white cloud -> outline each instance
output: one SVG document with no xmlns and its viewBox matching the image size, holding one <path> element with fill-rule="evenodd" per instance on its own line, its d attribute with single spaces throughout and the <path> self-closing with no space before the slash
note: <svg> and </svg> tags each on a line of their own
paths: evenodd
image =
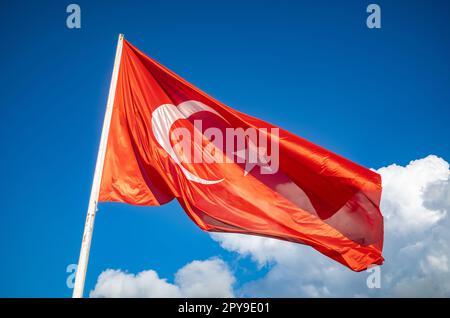
<svg viewBox="0 0 450 318">
<path fill-rule="evenodd" d="M 232 286 L 236 280 L 226 264 L 226 263 L 219 259 L 216 258 L 203 261 L 194 261 L 179 269 L 175 275 L 175 284 L 170 283 L 165 279 L 160 278 L 156 272 L 152 270 L 148 270 L 135 274 L 110 269 L 106 270 L 99 275 L 95 288 L 90 293 L 90 297 L 134 297 L 138 298 L 157 297 L 233 297 L 233 290 Z"/>
<path fill-rule="evenodd" d="M 90 293 L 90 297 L 106 297 L 110 298 L 119 297 L 134 297 L 138 298 L 149 297 L 180 297 L 181 293 L 178 286 L 168 283 L 165 279 L 161 279 L 155 271 L 151 270 L 144 271 L 137 274 L 136 275 L 124 272 L 120 270 L 107 269 L 99 275 L 94 291 L 93 289 Z"/>
<path fill-rule="evenodd" d="M 284 241 L 269 239 L 257 236 L 236 234 L 232 233 L 211 233 L 210 236 L 215 240 L 219 242 L 224 249 L 237 252 L 243 256 L 249 256 L 261 266 L 271 262 L 279 262 L 285 260 L 287 261 L 292 258 L 292 254 L 295 253 L 297 245 Z"/>
<path fill-rule="evenodd" d="M 413 161 L 405 167 L 399 166 L 395 164 L 379 169 L 378 172 L 382 175 L 383 185 L 383 190 L 381 207 L 385 219 L 386 231 L 409 233 L 416 230 L 422 231 L 428 227 L 434 225 L 445 216 L 445 211 L 439 208 L 435 209 L 426 206 L 424 202 L 427 198 L 422 195 L 429 185 L 435 187 L 438 182 L 442 182 L 449 179 L 449 164 L 442 159 L 435 156 L 429 156 L 423 159 Z"/>
<path fill-rule="evenodd" d="M 212 238 L 220 243 L 223 248 L 236 252 L 244 256 L 249 256 L 261 266 L 267 263 L 270 269 L 266 276 L 261 279 L 244 284 L 237 293 L 246 296 L 276 296 L 295 297 L 344 296 L 450 296 L 450 280 L 448 259 L 450 258 L 450 220 L 448 215 L 450 211 L 450 175 L 449 164 L 444 160 L 433 155 L 414 161 L 405 166 L 393 165 L 378 169 L 383 181 L 382 210 L 385 220 L 385 242 L 384 255 L 386 259 L 385 264 L 381 267 L 382 289 L 368 289 L 366 282 L 369 272 L 354 273 L 308 247 L 300 245 L 272 239 L 234 234 L 211 234 Z"/>
<path fill-rule="evenodd" d="M 178 271 L 175 276 L 175 282 L 177 286 L 179 286 L 181 293 L 184 297 L 233 297 L 233 290 L 232 286 L 235 281 L 234 275 L 230 272 L 226 263 L 219 259 L 210 259 L 212 260 L 200 261 L 194 261 L 185 266 Z"/>
</svg>

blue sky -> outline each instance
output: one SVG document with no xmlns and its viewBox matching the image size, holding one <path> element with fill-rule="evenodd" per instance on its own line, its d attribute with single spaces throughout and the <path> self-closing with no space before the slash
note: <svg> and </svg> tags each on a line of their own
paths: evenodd
<svg viewBox="0 0 450 318">
<path fill-rule="evenodd" d="M 69 297 L 72 291 L 66 287 L 66 265 L 77 262 L 118 33 L 124 33 L 127 40 L 201 89 L 230 106 L 280 126 L 365 166 L 376 169 L 395 163 L 403 166 L 414 160 L 433 154 L 449 161 L 450 75 L 450 3 L 446 1 L 376 1 L 382 8 L 382 29 L 369 29 L 365 26 L 367 1 L 239 1 L 76 1 L 81 7 L 81 29 L 69 29 L 65 26 L 67 1 L 1 1 L 0 6 L 0 31 L 3 45 L 0 54 L 0 142 L 2 153 L 0 160 L 0 275 L 0 297 Z M 171 282 L 175 272 L 189 262 L 218 256 L 226 262 L 236 278 L 235 288 L 264 277 L 272 268 L 268 265 L 261 267 L 250 258 L 225 249 L 194 225 L 175 201 L 163 207 L 136 207 L 120 204 L 103 203 L 97 216 L 85 290 L 92 290 L 100 273 L 109 267 L 136 273 L 150 268 Z"/>
</svg>

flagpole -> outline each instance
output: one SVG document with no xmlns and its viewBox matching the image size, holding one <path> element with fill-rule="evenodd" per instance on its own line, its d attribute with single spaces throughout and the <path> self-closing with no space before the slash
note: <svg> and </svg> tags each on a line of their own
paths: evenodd
<svg viewBox="0 0 450 318">
<path fill-rule="evenodd" d="M 119 34 L 115 58 L 113 71 L 111 79 L 109 92 L 104 119 L 99 148 L 97 158 L 94 175 L 88 207 L 80 253 L 73 292 L 73 298 L 82 298 L 84 289 L 85 278 L 86 274 L 89 257 L 91 243 L 95 216 L 97 208 L 100 186 L 109 131 L 116 88 L 124 38 L 123 34 Z"/>
</svg>

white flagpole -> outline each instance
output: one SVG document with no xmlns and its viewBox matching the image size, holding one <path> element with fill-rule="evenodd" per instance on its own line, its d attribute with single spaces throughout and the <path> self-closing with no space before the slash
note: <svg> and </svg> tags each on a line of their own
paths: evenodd
<svg viewBox="0 0 450 318">
<path fill-rule="evenodd" d="M 124 34 L 119 34 L 114 65 L 107 102 L 103 125 L 100 142 L 94 175 L 89 202 L 81 248 L 73 292 L 73 298 L 82 298 L 90 250 L 95 216 L 97 209 L 97 203 L 98 199 L 106 149 L 108 137 L 117 82 L 123 43 Z"/>
</svg>

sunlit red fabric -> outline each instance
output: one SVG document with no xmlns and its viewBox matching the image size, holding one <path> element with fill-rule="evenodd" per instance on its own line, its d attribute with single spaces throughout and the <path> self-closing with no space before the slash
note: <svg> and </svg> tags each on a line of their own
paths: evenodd
<svg viewBox="0 0 450 318">
<path fill-rule="evenodd" d="M 217 184 L 203 184 L 189 180 L 174 161 L 156 140 L 152 127 L 152 114 L 160 105 L 169 104 L 177 106 L 187 101 L 198 101 L 215 110 L 225 121 L 213 114 L 200 112 L 191 117 L 177 121 L 174 125 L 192 129 L 194 118 L 200 118 L 204 122 L 213 125 L 248 128 L 270 128 L 275 126 L 237 111 L 217 101 L 144 54 L 124 40 L 114 105 L 101 184 L 99 202 L 113 201 L 139 205 L 162 205 L 176 198 L 189 216 L 201 229 L 208 231 L 241 233 L 270 237 L 308 245 L 355 271 L 365 270 L 370 264 L 382 264 L 383 220 L 379 207 L 381 192 L 381 179 L 378 174 L 280 128 L 279 167 L 277 174 L 263 175 L 256 168 L 244 176 L 244 166 L 238 163 L 182 164 L 191 173 L 206 179 L 224 179 Z"/>
</svg>

